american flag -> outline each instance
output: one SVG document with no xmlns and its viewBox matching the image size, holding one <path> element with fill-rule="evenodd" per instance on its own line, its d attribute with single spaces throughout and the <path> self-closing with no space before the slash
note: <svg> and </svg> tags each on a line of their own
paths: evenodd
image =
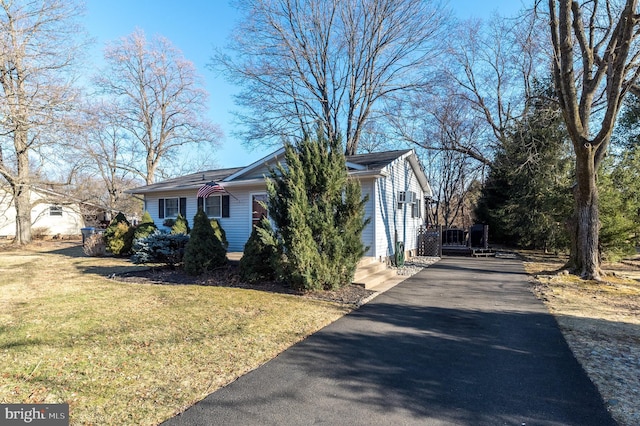
<svg viewBox="0 0 640 426">
<path fill-rule="evenodd" d="M 220 193 L 224 193 L 226 192 L 222 185 L 212 181 L 207 183 L 200 187 L 197 193 L 197 197 L 206 198 L 213 194 Z"/>
</svg>

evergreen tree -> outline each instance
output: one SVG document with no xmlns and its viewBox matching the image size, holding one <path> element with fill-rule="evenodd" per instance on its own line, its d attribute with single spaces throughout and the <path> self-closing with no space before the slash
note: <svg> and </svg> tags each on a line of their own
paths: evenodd
<svg viewBox="0 0 640 426">
<path fill-rule="evenodd" d="M 625 100 L 625 106 L 612 140 L 611 154 L 605 160 L 599 174 L 600 196 L 600 212 L 602 225 L 600 241 L 606 259 L 616 259 L 635 252 L 634 248 L 640 244 L 640 97 L 631 94 Z"/>
<path fill-rule="evenodd" d="M 284 255 L 280 267 L 286 280 L 295 288 L 303 290 L 334 289 L 350 283 L 357 263 L 365 251 L 361 239 L 362 230 L 368 221 L 364 221 L 364 205 L 366 201 L 361 198 L 359 182 L 348 179 L 345 158 L 339 141 L 330 141 L 319 133 L 316 141 L 306 138 L 296 145 L 285 144 L 286 167 L 281 164 L 271 172 L 267 185 L 269 200 L 269 214 L 276 227 L 277 238 L 281 242 Z"/>
<path fill-rule="evenodd" d="M 220 240 L 224 248 L 227 249 L 228 247 L 228 242 L 226 238 L 226 233 L 222 227 L 221 226 L 218 220 L 214 218 L 210 220 L 211 227 L 213 228 L 215 236 Z"/>
<path fill-rule="evenodd" d="M 121 211 L 112 219 L 104 234 L 106 249 L 114 255 L 126 255 L 131 252 L 134 235 L 134 231 L 126 217 Z"/>
<path fill-rule="evenodd" d="M 130 223 L 126 217 L 124 213 L 120 212 L 111 220 L 110 225 L 114 225 L 118 223 L 123 223 L 127 225 L 128 226 L 130 226 Z"/>
<path fill-rule="evenodd" d="M 629 176 L 625 175 L 623 166 L 615 163 L 614 158 L 607 158 L 603 162 L 598 178 L 599 187 L 601 228 L 600 235 L 601 252 L 605 259 L 617 261 L 626 256 L 634 254 L 636 242 L 634 236 L 637 236 L 640 229 L 637 210 L 633 211 L 630 207 L 629 196 L 626 192 L 633 183 L 639 190 L 637 181 L 626 181 Z M 639 197 L 637 192 L 630 197 Z M 637 169 L 635 179 L 639 178 Z"/>
<path fill-rule="evenodd" d="M 148 211 L 145 211 L 138 226 L 134 229 L 134 236 L 133 238 L 134 242 L 142 239 L 153 233 L 157 228 L 150 215 Z"/>
<path fill-rule="evenodd" d="M 154 223 L 154 222 L 149 212 L 145 210 L 141 219 L 140 224 L 149 223 Z"/>
<path fill-rule="evenodd" d="M 281 254 L 276 239 L 275 234 L 268 219 L 264 217 L 253 229 L 249 239 L 245 245 L 242 257 L 239 264 L 239 269 L 240 275 L 243 280 L 248 282 L 269 281 L 276 279 L 277 275 L 278 264 Z"/>
<path fill-rule="evenodd" d="M 186 218 L 180 214 L 179 213 L 173 225 L 172 225 L 170 233 L 175 235 L 176 234 L 181 234 L 188 235 L 190 232 L 189 226 L 188 222 Z"/>
<path fill-rule="evenodd" d="M 184 264 L 184 270 L 191 275 L 198 275 L 206 271 L 212 270 L 226 264 L 226 251 L 221 242 L 216 236 L 208 218 L 202 209 L 199 209 L 193 220 L 193 228 L 191 231 L 189 241 L 186 246 L 183 260 Z"/>
<path fill-rule="evenodd" d="M 555 250 L 568 248 L 569 240 L 564 224 L 567 218 L 571 215 L 572 203 L 571 187 L 572 181 L 572 171 L 566 132 L 563 126 L 561 114 L 555 103 L 549 100 L 550 89 L 538 88 L 540 97 L 533 98 L 529 111 L 508 133 L 509 137 L 498 148 L 476 210 L 476 215 L 479 220 L 489 225 L 492 241 L 514 246 Z"/>
</svg>

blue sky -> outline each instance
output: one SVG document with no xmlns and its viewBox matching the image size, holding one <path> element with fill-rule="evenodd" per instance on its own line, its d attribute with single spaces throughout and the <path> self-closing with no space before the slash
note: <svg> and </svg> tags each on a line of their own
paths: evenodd
<svg viewBox="0 0 640 426">
<path fill-rule="evenodd" d="M 194 63 L 200 75 L 204 77 L 210 97 L 210 118 L 222 128 L 225 136 L 215 158 L 216 165 L 220 167 L 231 167 L 247 165 L 269 153 L 272 149 L 250 151 L 231 135 L 231 126 L 232 116 L 230 112 L 234 108 L 232 96 L 238 90 L 208 68 L 214 46 L 223 48 L 237 18 L 235 11 L 229 6 L 226 0 L 184 0 L 180 2 L 173 0 L 86 0 L 87 8 L 84 23 L 87 31 L 96 41 L 92 47 L 91 58 L 101 58 L 105 43 L 130 34 L 137 27 L 143 29 L 148 37 L 159 34 L 167 38 L 182 51 L 185 57 Z M 485 18 L 497 11 L 501 14 L 508 15 L 517 12 L 520 7 L 520 0 L 450 0 L 449 5 L 460 18 L 472 17 Z"/>
</svg>

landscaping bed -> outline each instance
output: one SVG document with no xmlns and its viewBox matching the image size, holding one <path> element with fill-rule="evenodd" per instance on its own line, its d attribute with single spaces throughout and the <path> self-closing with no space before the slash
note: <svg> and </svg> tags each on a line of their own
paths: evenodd
<svg viewBox="0 0 640 426">
<path fill-rule="evenodd" d="M 143 284 L 184 285 L 196 285 L 248 289 L 280 294 L 287 294 L 309 299 L 323 300 L 351 306 L 358 306 L 375 292 L 356 285 L 349 285 L 334 291 L 310 292 L 299 292 L 283 283 L 273 282 L 267 282 L 249 283 L 242 281 L 239 277 L 237 262 L 233 262 L 229 265 L 196 277 L 186 274 L 182 269 L 176 268 L 161 267 L 127 272 L 111 277 L 119 281 Z"/>
</svg>

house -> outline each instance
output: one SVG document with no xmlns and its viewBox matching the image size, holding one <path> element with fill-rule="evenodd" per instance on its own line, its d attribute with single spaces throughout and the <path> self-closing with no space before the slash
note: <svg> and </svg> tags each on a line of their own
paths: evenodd
<svg viewBox="0 0 640 426">
<path fill-rule="evenodd" d="M 31 202 L 32 206 L 31 217 L 31 228 L 33 237 L 44 236 L 79 236 L 81 233 L 80 229 L 85 226 L 85 221 L 81 212 L 80 203 L 76 201 L 72 201 L 64 195 L 42 188 L 31 188 Z M 0 187 L 0 237 L 9 238 L 14 238 L 16 231 L 16 213 L 12 193 Z"/>
<path fill-rule="evenodd" d="M 228 250 L 240 252 L 249 238 L 253 224 L 266 214 L 258 202 L 267 200 L 265 178 L 269 173 L 269 168 L 285 160 L 283 148 L 245 167 L 221 169 L 196 173 L 129 190 L 128 193 L 139 195 L 144 198 L 144 207 L 150 214 L 157 226 L 167 229 L 171 222 L 166 219 L 174 219 L 180 213 L 191 222 L 201 204 L 209 217 L 218 219 L 226 234 L 229 245 Z M 418 228 L 425 222 L 425 200 L 432 197 L 432 191 L 421 164 L 413 150 L 398 150 L 347 156 L 348 174 L 360 181 L 363 195 L 368 193 L 369 199 L 365 207 L 365 217 L 371 217 L 371 223 L 364 229 L 362 237 L 364 245 L 369 247 L 365 255 L 383 261 L 395 254 L 398 241 L 403 243 L 406 255 L 414 255 L 417 248 Z M 197 198 L 198 189 L 209 182 L 217 182 L 225 191 L 203 198 Z"/>
</svg>

